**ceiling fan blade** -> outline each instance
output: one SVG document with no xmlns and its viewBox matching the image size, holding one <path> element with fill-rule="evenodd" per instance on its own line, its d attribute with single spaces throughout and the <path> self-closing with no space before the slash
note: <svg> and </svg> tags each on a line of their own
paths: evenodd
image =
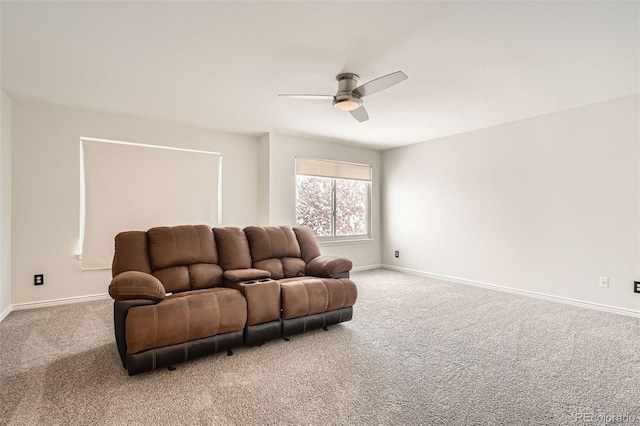
<svg viewBox="0 0 640 426">
<path fill-rule="evenodd" d="M 280 94 L 277 96 L 284 97 L 294 98 L 301 99 L 332 99 L 335 97 L 332 95 L 324 95 L 302 94 Z"/>
<path fill-rule="evenodd" d="M 409 77 L 401 71 L 398 71 L 393 73 L 383 76 L 368 82 L 360 86 L 353 90 L 353 94 L 354 93 L 362 97 L 370 95 L 386 89 L 395 85 L 407 79 Z"/>
<path fill-rule="evenodd" d="M 369 118 L 368 114 L 364 106 L 363 106 L 351 111 L 350 112 L 353 117 L 360 122 L 363 122 L 368 120 Z"/>
</svg>

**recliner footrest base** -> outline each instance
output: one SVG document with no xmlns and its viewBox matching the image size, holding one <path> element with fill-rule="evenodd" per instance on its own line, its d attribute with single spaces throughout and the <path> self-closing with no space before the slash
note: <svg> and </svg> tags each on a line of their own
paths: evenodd
<svg viewBox="0 0 640 426">
<path fill-rule="evenodd" d="M 282 336 L 286 337 L 306 332 L 307 331 L 315 329 L 325 328 L 332 325 L 351 320 L 353 315 L 353 307 L 346 307 L 331 311 L 294 318 L 288 319 L 282 321 Z"/>
<path fill-rule="evenodd" d="M 243 346 L 243 331 L 237 331 L 204 338 L 169 346 L 147 350 L 139 353 L 126 355 L 126 365 L 129 375 L 133 375 L 166 367 L 200 357 L 219 352 Z"/>
</svg>

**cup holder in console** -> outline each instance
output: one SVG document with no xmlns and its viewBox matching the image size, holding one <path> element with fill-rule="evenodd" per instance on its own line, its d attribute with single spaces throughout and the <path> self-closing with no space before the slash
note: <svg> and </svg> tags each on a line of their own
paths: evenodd
<svg viewBox="0 0 640 426">
<path fill-rule="evenodd" d="M 272 280 L 268 278 L 266 279 L 255 280 L 245 281 L 244 284 L 246 285 L 259 283 L 263 283 L 272 281 Z"/>
</svg>

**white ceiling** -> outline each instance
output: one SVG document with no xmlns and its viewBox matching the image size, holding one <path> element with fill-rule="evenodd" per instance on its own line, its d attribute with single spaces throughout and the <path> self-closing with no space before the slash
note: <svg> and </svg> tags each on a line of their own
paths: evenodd
<svg viewBox="0 0 640 426">
<path fill-rule="evenodd" d="M 254 134 L 273 132 L 342 140 L 379 149 L 423 141 L 639 92 L 639 2 L 159 2 L 1 2 L 1 86 L 13 99 L 35 99 L 64 105 L 167 119 L 223 131 Z M 347 113 L 332 108 L 331 101 L 280 99 L 278 93 L 334 94 L 337 88 L 336 75 L 345 71 L 359 73 L 362 83 L 400 69 L 410 77 L 403 83 L 364 99 L 371 120 L 360 124 Z"/>
</svg>

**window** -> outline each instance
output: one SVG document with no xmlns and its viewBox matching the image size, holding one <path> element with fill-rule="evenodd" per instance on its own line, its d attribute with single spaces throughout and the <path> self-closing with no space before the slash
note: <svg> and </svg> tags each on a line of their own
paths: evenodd
<svg viewBox="0 0 640 426">
<path fill-rule="evenodd" d="M 360 237 L 370 237 L 370 218 L 371 166 L 323 160 L 296 158 L 296 225 L 311 228 L 320 240 Z"/>
<path fill-rule="evenodd" d="M 220 222 L 220 185 L 221 155 L 218 153 L 86 138 L 81 138 L 80 146 L 81 160 L 81 189 L 80 224 L 81 270 L 110 268 L 112 261 L 115 237 L 118 232 L 133 230 L 145 231 L 151 227 L 190 224 L 204 224 L 215 226 Z"/>
</svg>

